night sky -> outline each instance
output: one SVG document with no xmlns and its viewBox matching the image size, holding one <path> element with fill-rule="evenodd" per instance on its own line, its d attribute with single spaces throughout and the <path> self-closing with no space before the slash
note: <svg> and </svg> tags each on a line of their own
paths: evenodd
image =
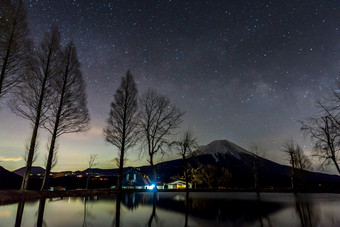
<svg viewBox="0 0 340 227">
<path fill-rule="evenodd" d="M 311 145 L 310 140 L 302 135 L 298 121 L 317 114 L 314 101 L 336 88 L 340 74 L 340 1 L 335 0 L 325 1 L 308 0 L 300 1 L 243 1 L 239 0 L 221 1 L 85 1 L 49 1 L 34 0 L 26 2 L 31 35 L 37 43 L 45 32 L 53 23 L 60 27 L 64 43 L 73 39 L 77 48 L 84 77 L 87 83 L 88 105 L 91 116 L 91 130 L 85 134 L 73 134 L 62 136 L 59 141 L 59 161 L 54 171 L 86 169 L 89 154 L 94 153 L 99 155 L 99 168 L 117 168 L 111 160 L 117 156 L 117 149 L 105 143 L 102 131 L 114 93 L 126 71 L 130 69 L 135 78 L 140 92 L 153 88 L 166 95 L 185 112 L 182 129 L 191 128 L 200 144 L 204 145 L 216 139 L 227 139 L 245 148 L 253 142 L 258 143 L 267 150 L 267 158 L 284 164 L 280 148 L 285 139 L 294 138 L 310 155 Z M 12 114 L 6 104 L 6 100 L 1 100 L 0 158 L 4 161 L 1 165 L 11 170 L 24 166 L 24 162 L 20 160 L 23 155 L 25 143 L 30 137 L 31 129 L 28 122 L 21 119 Z M 46 148 L 46 134 L 41 130 L 40 137 L 39 159 L 35 165 L 43 165 Z M 139 161 L 135 151 L 130 151 L 128 165 L 136 166 L 146 164 L 146 157 Z M 176 155 L 170 155 L 164 159 L 173 159 Z"/>
</svg>

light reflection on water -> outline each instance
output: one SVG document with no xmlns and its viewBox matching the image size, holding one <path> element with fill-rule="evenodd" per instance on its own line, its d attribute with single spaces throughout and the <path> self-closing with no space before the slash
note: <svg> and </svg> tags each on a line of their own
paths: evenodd
<svg viewBox="0 0 340 227">
<path fill-rule="evenodd" d="M 47 226 L 157 226 L 291 226 L 340 226 L 340 195 L 334 194 L 300 194 L 296 195 L 288 193 L 261 193 L 259 197 L 254 193 L 200 193 L 196 192 L 188 194 L 180 193 L 159 192 L 155 194 L 146 193 L 133 193 L 118 195 L 111 197 L 98 196 L 85 198 L 78 197 L 70 198 L 58 198 L 0 206 L 0 226 Z"/>
</svg>

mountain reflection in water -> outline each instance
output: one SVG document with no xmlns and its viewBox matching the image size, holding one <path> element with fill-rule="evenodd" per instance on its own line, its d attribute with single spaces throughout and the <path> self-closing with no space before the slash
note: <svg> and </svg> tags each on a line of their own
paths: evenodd
<svg viewBox="0 0 340 227">
<path fill-rule="evenodd" d="M 305 194 L 273 193 L 263 193 L 258 195 L 254 193 L 178 193 L 146 192 L 144 193 L 124 193 L 111 197 L 100 196 L 81 198 L 65 198 L 43 199 L 37 201 L 0 206 L 0 226 L 118 226 L 246 226 L 340 226 L 340 195 L 334 194 Z"/>
</svg>

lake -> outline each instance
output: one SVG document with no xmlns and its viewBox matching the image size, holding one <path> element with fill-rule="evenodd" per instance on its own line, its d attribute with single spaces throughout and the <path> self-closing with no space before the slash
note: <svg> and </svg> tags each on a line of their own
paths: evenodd
<svg viewBox="0 0 340 227">
<path fill-rule="evenodd" d="M 264 226 L 340 226 L 340 194 L 299 194 L 295 196 L 291 193 L 263 193 L 259 196 L 255 193 L 216 192 L 212 193 L 192 192 L 187 195 L 186 193 L 158 192 L 154 198 L 154 193 L 143 192 L 118 195 L 111 197 L 106 196 L 57 198 L 0 206 L 0 226 L 26 226 L 61 226 L 136 226 Z"/>
</svg>

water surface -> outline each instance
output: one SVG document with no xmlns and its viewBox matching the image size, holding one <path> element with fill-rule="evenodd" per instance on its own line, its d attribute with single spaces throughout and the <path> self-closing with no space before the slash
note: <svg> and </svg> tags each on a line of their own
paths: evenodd
<svg viewBox="0 0 340 227">
<path fill-rule="evenodd" d="M 183 193 L 158 192 L 154 198 L 154 193 L 131 193 L 110 197 L 100 196 L 90 197 L 56 198 L 23 203 L 0 206 L 0 226 L 47 226 L 67 227 L 72 226 L 291 226 L 340 226 L 340 194 L 300 194 L 296 195 L 289 193 L 263 193 L 259 196 L 255 193 L 204 193 L 194 192 L 189 194 Z"/>
</svg>

